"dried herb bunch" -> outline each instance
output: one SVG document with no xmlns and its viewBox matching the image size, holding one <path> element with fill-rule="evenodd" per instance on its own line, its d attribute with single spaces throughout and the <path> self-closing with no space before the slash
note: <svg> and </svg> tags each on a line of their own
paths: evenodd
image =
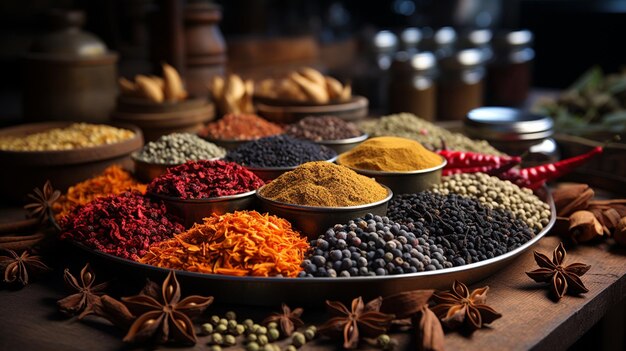
<svg viewBox="0 0 626 351">
<path fill-rule="evenodd" d="M 353 300 L 350 309 L 340 302 L 334 301 L 326 301 L 330 313 L 334 316 L 318 328 L 319 334 L 334 338 L 342 337 L 343 341 L 343 347 L 347 349 L 352 349 L 358 347 L 360 334 L 370 337 L 375 337 L 383 333 L 387 330 L 395 316 L 393 315 L 380 312 L 383 299 L 380 297 L 365 304 L 361 296 Z"/>
<path fill-rule="evenodd" d="M 448 292 L 438 292 L 433 295 L 433 301 L 437 304 L 431 309 L 441 320 L 445 326 L 452 329 L 461 328 L 471 331 L 482 328 L 484 324 L 488 324 L 503 316 L 485 303 L 489 287 L 488 286 L 477 289 L 471 292 L 466 285 L 456 280 L 452 285 L 452 290 Z"/>
<path fill-rule="evenodd" d="M 191 319 L 201 314 L 213 301 L 213 297 L 191 296 L 181 299 L 181 288 L 174 272 L 170 271 L 161 288 L 162 296 L 158 299 L 154 297 L 142 294 L 121 299 L 131 313 L 138 317 L 131 326 L 124 338 L 125 342 L 137 342 L 154 341 L 158 343 L 164 343 L 170 340 L 184 344 L 195 344 L 197 340 L 193 323 Z"/>
<path fill-rule="evenodd" d="M 95 279 L 95 275 L 88 262 L 80 271 L 79 280 L 70 273 L 69 269 L 65 269 L 64 274 L 64 278 L 66 283 L 77 292 L 56 302 L 61 311 L 69 315 L 74 315 L 78 314 L 78 319 L 81 319 L 90 314 L 94 313 L 95 306 L 100 303 L 100 297 L 104 294 L 103 291 L 109 283 L 102 283 L 94 285 Z"/>
<path fill-rule="evenodd" d="M 4 255 L 0 256 L 0 265 L 4 270 L 4 282 L 9 284 L 18 283 L 25 287 L 29 282 L 30 273 L 37 272 L 47 271 L 51 269 L 42 261 L 40 256 L 31 255 L 31 253 L 27 250 L 23 251 L 19 256 L 14 250 L 4 250 L 8 255 Z"/>
<path fill-rule="evenodd" d="M 586 273 L 592 266 L 581 263 L 573 263 L 567 266 L 563 266 L 566 256 L 566 250 L 561 242 L 558 247 L 553 252 L 552 261 L 545 255 L 534 251 L 534 258 L 540 268 L 530 272 L 525 272 L 529 277 L 537 282 L 545 282 L 550 284 L 549 286 L 552 296 L 558 301 L 566 294 L 574 295 L 588 292 L 588 290 L 584 285 L 580 277 Z"/>
</svg>

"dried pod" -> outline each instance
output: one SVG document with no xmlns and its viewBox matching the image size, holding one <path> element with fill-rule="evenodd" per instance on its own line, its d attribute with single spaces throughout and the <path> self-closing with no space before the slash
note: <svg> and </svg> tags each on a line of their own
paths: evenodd
<svg viewBox="0 0 626 351">
<path fill-rule="evenodd" d="M 142 97 L 149 99 L 151 101 L 159 103 L 163 102 L 164 98 L 163 90 L 159 88 L 159 84 L 151 78 L 147 76 L 141 75 L 137 75 L 135 78 L 138 94 Z"/>
<path fill-rule="evenodd" d="M 305 67 L 298 70 L 298 73 L 305 78 L 317 85 L 322 87 L 326 85 L 326 80 L 323 74 L 318 71 L 314 69 L 309 67 Z"/>
<path fill-rule="evenodd" d="M 611 231 L 616 228 L 621 218 L 621 217 L 617 210 L 610 208 L 611 209 L 604 210 L 602 213 L 602 219 L 601 221 L 603 225 L 604 225 Z"/>
<path fill-rule="evenodd" d="M 434 290 L 414 290 L 400 293 L 384 298 L 381 308 L 381 312 L 395 315 L 397 319 L 402 319 L 411 317 L 420 312 L 422 312 L 423 306 L 428 303 L 429 300 L 434 292 Z"/>
<path fill-rule="evenodd" d="M 233 101 L 237 101 L 243 97 L 246 91 L 246 88 L 243 80 L 237 75 L 230 75 L 226 83 L 224 93 L 224 97 Z"/>
<path fill-rule="evenodd" d="M 120 88 L 120 91 L 122 95 L 133 96 L 137 94 L 137 88 L 135 83 L 121 76 L 118 80 L 118 84 Z"/>
<path fill-rule="evenodd" d="M 569 233 L 571 238 L 576 242 L 586 242 L 591 240 L 604 234 L 603 225 L 600 223 L 592 212 L 581 210 L 582 211 L 577 211 L 572 214 L 569 219 L 570 224 L 569 227 Z"/>
<path fill-rule="evenodd" d="M 164 90 L 165 88 L 165 80 L 159 76 L 151 75 L 148 77 L 150 78 L 158 85 L 160 89 Z"/>
<path fill-rule="evenodd" d="M 342 93 L 341 91 L 340 100 L 343 101 L 349 101 L 352 95 L 351 85 L 350 84 L 346 84 L 346 86 L 345 84 Z"/>
<path fill-rule="evenodd" d="M 330 100 L 334 100 L 339 99 L 343 90 L 343 86 L 341 82 L 334 78 L 326 75 L 325 80 L 326 88 L 328 92 Z"/>
<path fill-rule="evenodd" d="M 187 97 L 187 93 L 184 88 L 182 80 L 178 72 L 175 68 L 165 63 L 162 66 L 164 79 L 164 83 L 163 90 L 165 99 L 169 101 L 177 101 L 185 99 Z"/>
<path fill-rule="evenodd" d="M 289 79 L 281 80 L 277 89 L 277 97 L 282 99 L 298 101 L 307 101 L 307 96 L 297 83 Z"/>
<path fill-rule="evenodd" d="M 318 84 L 306 78 L 302 75 L 294 72 L 289 76 L 291 80 L 295 82 L 299 86 L 309 99 L 317 103 L 323 104 L 328 103 L 329 99 L 328 93 L 325 86 L 325 82 L 322 84 Z"/>
<path fill-rule="evenodd" d="M 586 184 L 566 184 L 560 186 L 553 191 L 553 195 L 558 216 L 566 217 L 573 212 L 586 209 L 590 200 L 594 197 L 594 191 Z"/>
<path fill-rule="evenodd" d="M 616 242 L 621 245 L 626 246 L 626 217 L 622 217 L 618 223 L 613 233 L 613 236 Z"/>
</svg>

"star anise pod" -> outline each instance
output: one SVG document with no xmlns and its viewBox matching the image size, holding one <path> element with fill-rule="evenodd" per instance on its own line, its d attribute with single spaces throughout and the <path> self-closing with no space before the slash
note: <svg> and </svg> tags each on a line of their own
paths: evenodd
<svg viewBox="0 0 626 351">
<path fill-rule="evenodd" d="M 364 304 L 363 300 L 360 296 L 352 301 L 350 310 L 342 303 L 335 301 L 325 301 L 331 313 L 335 316 L 326 322 L 318 328 L 319 333 L 331 337 L 343 336 L 343 347 L 347 349 L 355 348 L 358 346 L 360 333 L 366 336 L 374 337 L 386 332 L 395 316 L 391 314 L 387 314 L 380 312 L 382 301 L 381 297 Z"/>
<path fill-rule="evenodd" d="M 488 286 L 470 292 L 466 285 L 456 280 L 452 285 L 452 290 L 448 292 L 438 292 L 434 294 L 432 299 L 437 304 L 430 309 L 437 315 L 444 325 L 452 329 L 463 326 L 471 331 L 482 328 L 483 324 L 488 324 L 503 316 L 490 307 L 485 304 L 488 290 Z"/>
<path fill-rule="evenodd" d="M 56 302 L 61 311 L 67 314 L 72 315 L 78 314 L 78 319 L 81 319 L 90 314 L 94 313 L 95 305 L 100 304 L 100 296 L 104 294 L 103 291 L 106 287 L 108 283 L 102 283 L 94 285 L 95 279 L 95 275 L 91 269 L 88 262 L 82 269 L 78 280 L 70 273 L 69 269 L 65 269 L 64 274 L 64 278 L 67 284 L 78 292 Z"/>
<path fill-rule="evenodd" d="M 202 313 L 213 301 L 213 297 L 191 296 L 181 300 L 181 289 L 174 272 L 170 271 L 161 288 L 162 300 L 158 300 L 150 296 L 140 294 L 136 296 L 122 298 L 123 303 L 127 306 L 130 312 L 138 317 L 132 325 L 124 338 L 125 342 L 140 342 L 152 339 L 159 343 L 164 343 L 170 340 L 186 344 L 195 344 L 197 340 L 191 319 Z"/>
<path fill-rule="evenodd" d="M 268 317 L 263 321 L 263 324 L 267 324 L 273 322 L 277 322 L 285 336 L 289 336 L 293 334 L 293 332 L 303 325 L 304 323 L 300 318 L 303 312 L 303 308 L 297 308 L 292 311 L 287 305 L 283 303 L 282 306 L 282 313 L 274 313 Z"/>
<path fill-rule="evenodd" d="M 566 293 L 575 294 L 585 293 L 589 291 L 584 285 L 580 277 L 586 273 L 592 266 L 581 263 L 573 263 L 567 266 L 562 265 L 566 258 L 566 253 L 562 241 L 557 248 L 553 251 L 553 257 L 551 261 L 546 255 L 534 251 L 534 259 L 541 268 L 526 273 L 529 277 L 537 282 L 546 282 L 550 283 L 550 290 L 554 297 L 558 300 L 563 297 Z"/>
<path fill-rule="evenodd" d="M 24 286 L 29 283 L 29 270 L 36 271 L 46 271 L 51 269 L 40 259 L 42 257 L 31 255 L 27 249 L 19 255 L 14 250 L 5 250 L 10 256 L 0 256 L 0 265 L 4 270 L 4 281 L 7 283 L 11 283 L 18 282 Z"/>
<path fill-rule="evenodd" d="M 41 223 L 49 221 L 58 229 L 60 229 L 54 220 L 53 205 L 59 198 L 61 195 L 60 191 L 53 188 L 50 181 L 46 181 L 41 191 L 39 188 L 34 188 L 32 193 L 27 196 L 34 201 L 24 206 L 28 213 L 30 218 L 37 218 Z"/>
</svg>

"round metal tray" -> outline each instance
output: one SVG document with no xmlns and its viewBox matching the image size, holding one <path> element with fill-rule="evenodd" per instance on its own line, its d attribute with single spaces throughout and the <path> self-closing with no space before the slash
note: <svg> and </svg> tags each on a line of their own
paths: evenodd
<svg viewBox="0 0 626 351">
<path fill-rule="evenodd" d="M 538 234 L 522 246 L 508 253 L 486 260 L 458 267 L 409 274 L 366 277 L 332 278 L 292 278 L 270 277 L 242 277 L 199 273 L 183 271 L 176 271 L 178 279 L 193 290 L 198 290 L 205 294 L 214 296 L 219 303 L 227 303 L 263 306 L 276 306 L 282 303 L 297 305 L 321 305 L 326 300 L 334 300 L 349 301 L 358 295 L 367 300 L 379 296 L 386 296 L 404 291 L 419 289 L 448 289 L 455 279 L 470 284 L 481 280 L 509 265 L 520 255 L 527 252 L 543 237 L 549 232 L 556 220 L 556 212 L 552 197 L 545 186 L 537 191 L 537 195 L 551 207 L 551 218 L 549 224 Z M 115 264 L 127 271 L 131 270 L 142 275 L 162 279 L 169 273 L 167 269 L 144 264 L 117 257 L 94 250 L 76 242 L 71 242 L 94 257 L 103 258 L 109 264 Z"/>
</svg>

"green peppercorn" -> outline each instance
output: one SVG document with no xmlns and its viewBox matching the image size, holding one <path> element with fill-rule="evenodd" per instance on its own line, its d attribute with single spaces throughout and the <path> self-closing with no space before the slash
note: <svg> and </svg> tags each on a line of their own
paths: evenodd
<svg viewBox="0 0 626 351">
<path fill-rule="evenodd" d="M 272 344 L 268 344 L 264 345 L 262 350 L 265 351 L 280 351 L 280 347 L 278 345 Z"/>
<path fill-rule="evenodd" d="M 259 326 L 259 327 L 256 331 L 257 334 L 261 334 L 263 335 L 267 334 L 267 328 L 262 326 Z"/>
<path fill-rule="evenodd" d="M 223 340 L 223 336 L 221 334 L 217 333 L 213 333 L 211 336 L 211 340 L 213 344 L 222 344 Z"/>
<path fill-rule="evenodd" d="M 312 325 L 308 327 L 306 328 L 314 331 L 312 332 L 317 332 L 317 327 L 314 325 Z"/>
<path fill-rule="evenodd" d="M 293 345 L 288 345 L 285 349 L 285 351 L 297 351 L 297 348 Z"/>
<path fill-rule="evenodd" d="M 298 332 L 294 332 L 292 335 L 292 345 L 298 348 L 302 347 L 306 342 L 306 338 L 303 333 Z"/>
<path fill-rule="evenodd" d="M 209 323 L 205 323 L 201 325 L 201 329 L 202 333 L 206 335 L 211 335 L 209 334 L 213 333 L 213 325 Z"/>
<path fill-rule="evenodd" d="M 385 349 L 390 345 L 391 341 L 391 339 L 389 335 L 386 334 L 382 334 L 378 336 L 377 341 L 377 345 L 381 348 Z"/>
<path fill-rule="evenodd" d="M 221 318 L 219 322 L 219 324 L 221 324 L 228 325 L 228 320 L 224 318 Z"/>
<path fill-rule="evenodd" d="M 212 351 L 222 351 L 222 350 L 221 346 L 217 345 L 212 345 L 209 350 Z"/>
<path fill-rule="evenodd" d="M 278 324 L 275 322 L 271 322 L 266 325 L 268 329 L 274 329 L 278 327 Z"/>
<path fill-rule="evenodd" d="M 307 341 L 309 341 L 315 338 L 316 331 L 310 328 L 307 329 L 303 332 L 305 333 L 303 333 Z"/>
<path fill-rule="evenodd" d="M 257 333 L 259 329 L 261 326 L 258 324 L 253 324 L 250 329 L 253 333 Z"/>
<path fill-rule="evenodd" d="M 246 345 L 246 350 L 249 351 L 260 351 L 260 347 L 258 343 L 254 342 L 251 342 Z"/>
<path fill-rule="evenodd" d="M 251 328 L 254 324 L 254 322 L 250 319 L 245 319 L 242 323 L 247 329 Z"/>
<path fill-rule="evenodd" d="M 219 324 L 215 327 L 215 331 L 219 333 L 225 333 L 228 329 L 227 325 L 223 324 Z"/>
<path fill-rule="evenodd" d="M 280 333 L 278 329 L 274 328 L 270 328 L 269 330 L 268 328 L 268 334 L 267 334 L 270 341 L 274 341 L 279 339 L 280 335 Z"/>
<path fill-rule="evenodd" d="M 258 338 L 259 337 L 255 334 L 249 334 L 246 339 L 249 342 L 256 342 Z"/>
<path fill-rule="evenodd" d="M 215 326 L 219 324 L 220 320 L 220 317 L 216 315 L 212 315 L 210 319 L 210 323 Z"/>
<path fill-rule="evenodd" d="M 225 313 L 225 318 L 228 320 L 236 320 L 236 313 L 233 311 L 229 311 Z"/>
<path fill-rule="evenodd" d="M 235 327 L 235 331 L 234 334 L 237 335 L 241 335 L 245 333 L 246 327 L 244 325 L 240 324 L 239 324 Z"/>
<path fill-rule="evenodd" d="M 263 346 L 264 345 L 268 344 L 269 341 L 267 335 L 258 335 L 257 341 L 259 345 Z"/>
<path fill-rule="evenodd" d="M 227 324 L 228 328 L 235 328 L 237 325 L 237 321 L 235 320 L 230 319 Z"/>
<path fill-rule="evenodd" d="M 223 341 L 223 345 L 230 346 L 232 346 L 236 344 L 236 340 L 234 336 L 232 335 L 225 335 Z"/>
</svg>

